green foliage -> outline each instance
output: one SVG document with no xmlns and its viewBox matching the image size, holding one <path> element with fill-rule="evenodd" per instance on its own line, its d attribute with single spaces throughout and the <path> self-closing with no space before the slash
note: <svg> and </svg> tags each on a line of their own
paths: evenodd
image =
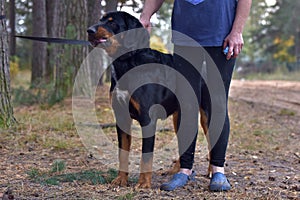
<svg viewBox="0 0 300 200">
<path fill-rule="evenodd" d="M 238 74 L 236 71 L 234 74 L 234 78 L 237 79 L 256 80 L 275 80 L 294 81 L 300 81 L 300 70 L 296 70 L 291 72 L 285 65 L 281 65 L 279 66 L 270 66 L 274 68 L 274 69 L 271 73 L 267 72 L 258 72 L 256 71 L 244 74 Z"/>
<path fill-rule="evenodd" d="M 298 15 L 298 12 L 300 8 L 300 2 L 292 0 L 278 1 L 275 5 L 269 6 L 266 4 L 265 0 L 253 0 L 252 7 L 251 15 L 246 28 L 246 34 L 245 32 L 246 40 L 250 43 L 246 45 L 246 54 L 250 55 L 252 59 L 264 57 L 269 57 L 276 60 L 280 62 L 294 62 L 296 57 L 299 56 L 300 52 L 295 51 L 296 48 L 300 49 L 300 42 L 299 44 L 300 36 L 300 19 Z"/>
<path fill-rule="evenodd" d="M 48 172 L 43 172 L 35 168 L 32 169 L 27 172 L 29 178 L 35 182 L 42 184 L 49 185 L 59 185 L 60 183 L 77 181 L 88 182 L 94 185 L 99 184 L 104 184 L 112 181 L 117 175 L 117 171 L 113 169 L 110 169 L 105 173 L 101 171 L 92 170 L 88 170 L 80 172 L 75 173 L 57 174 L 63 172 L 66 168 L 66 164 L 64 160 L 55 160 L 52 165 L 52 169 Z"/>
<path fill-rule="evenodd" d="M 112 182 L 113 179 L 117 177 L 118 173 L 118 171 L 114 169 L 110 168 L 107 173 L 108 175 L 106 179 L 108 183 Z"/>
<path fill-rule="evenodd" d="M 154 35 L 155 36 L 151 36 L 150 41 L 150 47 L 155 50 L 165 53 L 168 53 L 168 50 L 167 49 L 160 38 L 158 36 Z"/>
<path fill-rule="evenodd" d="M 20 69 L 19 68 L 19 58 L 16 56 L 14 56 L 10 58 L 10 76 L 12 79 L 15 78 Z"/>
<path fill-rule="evenodd" d="M 42 174 L 37 168 L 33 168 L 27 172 L 27 176 L 28 175 L 30 179 L 37 180 L 41 175 L 42 177 Z"/>
<path fill-rule="evenodd" d="M 23 86 L 12 88 L 12 92 L 13 100 L 14 105 L 27 105 L 40 104 L 41 106 L 46 105 L 51 106 L 62 101 L 66 95 L 61 91 L 57 92 L 54 87 L 54 83 L 50 83 L 48 84 L 41 84 L 38 86 L 32 88 L 26 89 Z"/>
<path fill-rule="evenodd" d="M 0 115 L 0 128 L 3 128 L 9 127 L 6 121 L 3 116 Z M 0 130 L 1 130 L 2 129 L 0 129 Z"/>
<path fill-rule="evenodd" d="M 117 200 L 132 200 L 134 198 L 135 194 L 134 192 L 130 192 L 128 193 L 127 193 L 124 195 L 118 197 Z"/>
<path fill-rule="evenodd" d="M 47 148 L 53 148 L 53 150 L 60 151 L 66 150 L 72 147 L 73 144 L 66 140 L 67 139 L 55 138 L 46 138 L 46 140 L 43 144 L 44 147 Z"/>
<path fill-rule="evenodd" d="M 62 172 L 64 169 L 65 171 L 66 165 L 66 164 L 64 160 L 55 160 L 52 166 L 51 173 Z"/>
<path fill-rule="evenodd" d="M 295 116 L 296 114 L 296 112 L 292 110 L 284 108 L 282 110 L 281 108 L 279 115 L 284 116 Z"/>
<path fill-rule="evenodd" d="M 118 171 L 112 168 L 105 172 L 101 171 L 93 170 L 87 170 L 79 172 L 73 173 L 66 173 L 62 174 L 62 173 L 66 168 L 66 164 L 64 160 L 55 160 L 52 165 L 52 167 L 48 172 L 46 171 L 42 171 L 36 168 L 32 168 L 31 170 L 27 171 L 27 174 L 30 180 L 37 183 L 44 185 L 60 185 L 61 183 L 78 181 L 79 182 L 84 182 L 89 183 L 93 185 L 110 183 L 111 181 L 117 177 L 118 173 Z M 133 193 L 129 193 L 123 196 L 120 196 L 120 199 L 131 199 L 134 195 Z M 135 179 L 131 179 L 129 180 L 136 183 L 138 181 Z"/>
<path fill-rule="evenodd" d="M 103 172 L 99 171 L 90 170 L 86 171 L 75 173 L 70 173 L 59 175 L 58 175 L 45 179 L 45 183 L 47 184 L 52 183 L 56 183 L 56 185 L 57 185 L 62 182 L 71 182 L 76 181 L 89 182 L 94 185 L 99 184 L 105 184 L 106 182 L 105 178 L 101 175 L 103 175 Z"/>
<path fill-rule="evenodd" d="M 31 105 L 37 103 L 41 100 L 40 97 L 40 93 L 36 94 L 33 94 L 33 92 L 26 90 L 22 87 L 16 89 L 12 89 L 12 91 L 13 101 L 15 105 Z"/>
<path fill-rule="evenodd" d="M 16 120 L 13 115 L 13 112 L 11 111 L 5 111 L 7 110 L 3 111 L 8 113 L 1 114 L 0 112 L 0 131 L 3 127 L 5 129 L 11 127 L 16 124 L 17 121 Z"/>
<path fill-rule="evenodd" d="M 292 54 L 291 54 L 290 50 L 295 44 L 295 38 L 294 36 L 290 36 L 287 40 L 284 40 L 280 38 L 275 38 L 273 44 L 277 46 L 276 50 L 273 55 L 273 58 L 281 62 L 287 62 L 289 63 L 296 62 L 296 56 Z"/>
<path fill-rule="evenodd" d="M 99 171 L 95 170 L 88 170 L 80 172 L 74 173 L 56 174 L 63 171 L 66 169 L 65 161 L 61 160 L 56 160 L 53 164 L 52 169 L 48 172 L 43 172 L 37 169 L 38 168 L 33 168 L 27 172 L 28 177 L 33 181 L 40 184 L 45 185 L 59 185 L 60 183 L 69 182 L 79 181 L 80 182 L 85 182 L 89 183 L 93 185 L 110 183 L 117 175 L 117 171 L 113 169 L 110 169 L 106 172 Z"/>
</svg>

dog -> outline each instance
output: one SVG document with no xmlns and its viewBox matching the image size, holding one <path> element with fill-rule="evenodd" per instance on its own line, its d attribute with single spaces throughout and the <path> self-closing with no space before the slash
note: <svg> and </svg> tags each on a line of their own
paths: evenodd
<svg viewBox="0 0 300 200">
<path fill-rule="evenodd" d="M 178 123 L 179 103 L 174 93 L 169 89 L 159 84 L 151 83 L 151 79 L 158 77 L 164 77 L 163 83 L 169 87 L 174 87 L 175 83 L 175 76 L 164 76 L 165 72 L 160 65 L 164 65 L 174 69 L 173 55 L 169 54 L 165 54 L 150 48 L 149 45 L 150 35 L 137 18 L 125 12 L 116 11 L 107 13 L 103 16 L 98 23 L 88 28 L 88 39 L 92 46 L 102 48 L 106 51 L 108 55 L 114 59 L 112 69 L 110 95 L 112 105 L 115 115 L 119 149 L 119 170 L 118 175 L 111 183 L 118 186 L 127 186 L 128 180 L 128 175 L 129 155 L 131 140 L 130 130 L 132 119 L 137 120 L 142 128 L 142 156 L 140 166 L 140 175 L 136 188 L 151 188 L 153 154 L 155 137 L 156 121 L 159 117 L 163 119 L 173 114 L 174 129 L 177 133 L 178 127 Z M 208 131 L 207 120 L 203 111 L 199 107 L 201 118 L 201 125 L 206 135 Z M 150 83 L 137 88 L 132 82 L 139 82 L 139 80 Z M 174 173 L 178 172 L 180 167 L 179 161 L 176 161 L 175 167 L 170 171 Z M 164 113 L 159 109 L 155 109 L 154 105 L 161 105 L 164 109 Z M 136 70 L 135 74 L 131 76 L 125 76 L 130 71 Z M 141 70 L 136 69 L 140 66 L 145 66 Z"/>
</svg>

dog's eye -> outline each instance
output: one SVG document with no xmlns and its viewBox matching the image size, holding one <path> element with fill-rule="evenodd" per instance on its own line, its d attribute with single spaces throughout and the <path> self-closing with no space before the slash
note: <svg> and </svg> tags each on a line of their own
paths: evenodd
<svg viewBox="0 0 300 200">
<path fill-rule="evenodd" d="M 118 27 L 117 23 L 113 21 L 109 21 L 108 23 L 111 28 L 115 29 L 119 28 Z"/>
<path fill-rule="evenodd" d="M 115 26 L 117 24 L 113 21 L 109 21 L 108 23 L 113 26 Z"/>
</svg>

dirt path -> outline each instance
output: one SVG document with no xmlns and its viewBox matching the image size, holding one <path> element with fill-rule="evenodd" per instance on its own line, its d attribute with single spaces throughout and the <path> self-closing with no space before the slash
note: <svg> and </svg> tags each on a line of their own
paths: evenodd
<svg viewBox="0 0 300 200">
<path fill-rule="evenodd" d="M 295 114 L 300 115 L 300 82 L 275 81 L 249 81 L 233 80 L 231 88 L 230 97 L 237 100 L 243 100 L 249 102 L 258 103 L 290 110 L 291 112 L 295 112 Z"/>
<path fill-rule="evenodd" d="M 62 182 L 57 185 L 42 184 L 33 180 L 28 176 L 28 172 L 34 173 L 33 169 L 46 173 L 52 166 L 54 160 L 64 160 L 67 164 L 66 168 L 61 174 L 76 173 L 92 169 L 107 172 L 107 167 L 102 162 L 91 155 L 83 146 L 74 127 L 71 104 L 69 100 L 48 109 L 43 109 L 38 105 L 27 107 L 19 107 L 15 108 L 15 114 L 21 126 L 8 131 L 0 131 L 0 200 L 2 196 L 9 197 L 3 193 L 10 187 L 14 199 L 116 199 L 122 200 L 129 199 L 212 199 L 295 199 L 300 199 L 300 82 L 268 81 L 242 81 L 234 80 L 231 86 L 229 108 L 231 119 L 231 133 L 226 162 L 226 174 L 233 187 L 231 191 L 224 193 L 212 193 L 208 191 L 209 179 L 205 177 L 207 166 L 207 145 L 202 134 L 199 134 L 195 158 L 194 169 L 197 173 L 196 181 L 189 183 L 186 187 L 170 192 L 159 191 L 159 186 L 171 178 L 164 173 L 170 168 L 171 163 L 161 160 L 161 168 L 153 173 L 152 189 L 146 190 L 135 190 L 134 187 L 138 174 L 130 174 L 131 180 L 128 187 L 115 188 L 108 184 L 98 184 L 94 185 L 90 182 L 85 181 Z M 101 95 L 96 103 L 98 108 L 103 110 L 101 114 L 106 123 L 112 122 L 113 118 L 105 114 L 111 113 L 107 95 L 108 88 L 102 88 Z M 173 133 L 158 133 L 156 146 L 169 143 Z M 115 129 L 110 129 L 106 131 L 116 138 Z M 165 128 L 172 129 L 172 123 L 170 119 Z M 165 154 L 171 154 L 169 149 Z"/>
</svg>

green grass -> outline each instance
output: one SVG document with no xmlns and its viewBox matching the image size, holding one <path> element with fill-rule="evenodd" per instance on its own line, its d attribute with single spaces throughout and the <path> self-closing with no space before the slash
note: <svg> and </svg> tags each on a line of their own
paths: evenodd
<svg viewBox="0 0 300 200">
<path fill-rule="evenodd" d="M 51 173 L 63 172 L 61 171 L 65 170 L 66 166 L 66 164 L 64 160 L 55 160 L 52 166 Z"/>
<path fill-rule="evenodd" d="M 29 89 L 31 80 L 31 70 L 21 70 L 20 72 L 19 70 L 15 77 L 12 77 L 11 82 L 11 86 L 13 89 L 18 88 L 20 88 Z"/>
<path fill-rule="evenodd" d="M 132 200 L 134 198 L 135 194 L 134 192 L 130 192 L 126 194 L 118 197 L 117 200 Z"/>
<path fill-rule="evenodd" d="M 99 184 L 103 184 L 107 183 L 107 182 L 104 176 L 104 172 L 100 171 L 92 170 L 88 170 L 80 172 L 74 173 L 68 173 L 56 175 L 52 175 L 48 173 L 44 173 L 40 171 L 37 169 L 32 169 L 26 174 L 28 174 L 30 179 L 34 182 L 44 185 L 60 185 L 61 183 L 78 181 L 79 182 L 87 182 L 94 185 Z"/>
<path fill-rule="evenodd" d="M 285 109 L 282 109 L 280 110 L 279 115 L 284 116 L 295 116 L 296 114 L 296 112 L 292 110 L 284 108 Z"/>
<path fill-rule="evenodd" d="M 70 173 L 62 173 L 66 168 L 66 164 L 64 160 L 56 160 L 53 164 L 51 169 L 48 171 L 42 171 L 36 168 L 32 168 L 31 170 L 27 171 L 27 174 L 30 180 L 36 183 L 38 183 L 42 185 L 60 185 L 61 183 L 72 182 L 76 181 L 79 182 L 85 182 L 89 183 L 93 185 L 110 183 L 117 175 L 117 170 L 113 169 L 109 169 L 109 170 L 105 172 L 96 170 L 87 170 L 78 172 Z"/>
<path fill-rule="evenodd" d="M 274 72 L 270 73 L 251 73 L 243 75 L 239 74 L 236 72 L 234 73 L 234 77 L 235 79 L 239 79 L 243 78 L 247 80 L 275 80 L 294 81 L 300 81 L 300 71 L 295 71 L 291 72 L 287 71 L 284 67 L 278 67 Z"/>
<path fill-rule="evenodd" d="M 56 138 L 48 137 L 47 137 L 43 143 L 43 147 L 48 148 L 52 148 L 57 151 L 66 150 L 71 148 L 74 147 L 74 144 L 70 141 L 68 139 L 60 138 L 54 137 Z"/>
<path fill-rule="evenodd" d="M 88 183 L 94 185 L 111 183 L 113 179 L 117 178 L 118 171 L 114 169 L 110 168 L 110 169 L 106 171 L 92 170 L 94 169 L 70 173 L 63 173 L 66 169 L 66 164 L 64 160 L 55 160 L 52 165 L 51 169 L 47 171 L 47 170 L 42 171 L 37 168 L 33 168 L 27 171 L 28 178 L 32 181 L 39 184 L 44 185 L 59 185 L 62 183 L 75 182 L 73 181 Z M 120 196 L 120 199 L 133 199 L 134 194 L 129 193 L 123 196 Z M 134 177 L 130 177 L 129 182 L 133 183 L 137 183 L 138 179 Z"/>
</svg>

